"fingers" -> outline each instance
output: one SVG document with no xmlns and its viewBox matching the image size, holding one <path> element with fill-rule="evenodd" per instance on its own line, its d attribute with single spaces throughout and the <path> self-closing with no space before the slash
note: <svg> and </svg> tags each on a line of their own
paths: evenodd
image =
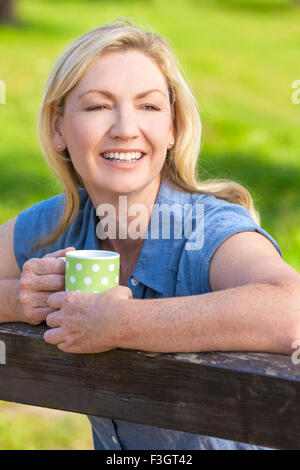
<svg viewBox="0 0 300 470">
<path fill-rule="evenodd" d="M 65 265 L 64 261 L 54 258 L 47 258 L 49 259 L 41 258 L 31 258 L 24 263 L 22 273 L 27 276 L 34 275 L 57 274 L 65 274 Z"/>
<path fill-rule="evenodd" d="M 53 294 L 53 292 L 52 291 L 48 291 L 42 292 L 44 291 L 40 291 L 33 294 L 32 293 L 31 300 L 31 304 L 33 308 L 42 308 L 46 307 L 49 308 L 48 300 L 49 296 Z M 52 309 L 54 308 L 52 307 L 51 307 Z"/>
<path fill-rule="evenodd" d="M 57 312 L 57 310 L 52 308 L 53 307 L 38 307 L 37 310 L 37 312 L 41 315 L 42 319 L 42 321 L 46 321 L 47 316 L 48 316 L 53 313 Z"/>
<path fill-rule="evenodd" d="M 35 274 L 42 275 L 50 273 L 57 274 L 64 274 L 65 270 L 65 265 L 64 261 L 58 258 L 62 257 L 69 251 L 76 251 L 75 247 L 70 247 L 50 253 L 39 259 L 37 257 L 35 260 Z M 44 259 L 47 259 L 47 263 L 45 263 Z"/>
<path fill-rule="evenodd" d="M 48 330 L 44 333 L 44 339 L 47 343 L 56 345 L 60 343 L 64 342 L 65 338 L 64 331 L 62 327 L 58 327 L 60 328 L 56 328 Z"/>
<path fill-rule="evenodd" d="M 57 328 L 61 326 L 62 318 L 61 312 L 59 311 L 54 311 L 54 312 L 47 315 L 46 321 L 47 325 L 52 328 Z"/>
<path fill-rule="evenodd" d="M 24 263 L 23 268 L 23 272 L 27 274 L 43 275 L 50 274 L 65 274 L 65 265 L 64 261 L 58 258 L 63 256 L 69 251 L 73 251 L 76 249 L 73 247 L 68 247 L 68 248 L 51 253 L 47 254 L 42 258 L 31 258 Z"/>
<path fill-rule="evenodd" d="M 77 249 L 74 247 L 67 247 L 67 248 L 59 250 L 56 251 L 48 254 L 43 257 L 42 259 L 45 258 L 57 258 L 62 257 L 69 251 L 73 251 Z"/>
<path fill-rule="evenodd" d="M 37 325 L 46 320 L 47 316 L 52 313 L 57 311 L 50 307 L 39 307 L 37 308 L 32 308 L 29 310 L 24 312 L 24 321 L 28 323 L 33 325 Z"/>
<path fill-rule="evenodd" d="M 58 292 L 64 290 L 65 286 L 65 275 L 49 274 L 48 275 L 42 276 L 37 276 L 34 281 L 34 284 L 35 290 L 40 291 L 45 291 L 45 290 Z"/>
<path fill-rule="evenodd" d="M 55 312 L 57 306 L 49 305 L 47 301 L 49 296 L 54 292 L 58 293 L 65 290 L 65 262 L 56 258 L 62 256 L 67 252 L 76 248 L 70 247 L 65 249 L 50 253 L 43 258 L 31 258 L 26 261 L 23 266 L 22 271 L 18 285 L 18 299 L 20 310 L 25 321 L 32 324 L 38 324 L 46 318 L 48 314 Z"/>
<path fill-rule="evenodd" d="M 56 251 L 57 252 L 50 253 L 46 255 L 42 258 L 30 258 L 24 263 L 22 271 L 27 274 L 32 273 L 38 275 L 42 275 L 51 273 L 54 274 L 63 274 L 65 271 L 65 265 L 64 261 L 58 258 L 63 256 L 66 252 L 70 251 L 74 251 L 75 249 L 74 247 L 70 247 L 65 249 Z"/>
<path fill-rule="evenodd" d="M 64 290 L 65 286 L 65 275 L 49 274 L 44 276 L 24 277 L 20 278 L 20 287 L 22 291 L 30 293 L 36 293 L 39 291 L 45 291 L 58 292 Z"/>
<path fill-rule="evenodd" d="M 48 306 L 49 306 L 57 310 L 59 310 L 61 307 L 64 298 L 68 296 L 68 293 L 63 291 L 61 292 L 57 292 L 53 294 L 52 294 L 48 297 L 47 302 Z"/>
</svg>

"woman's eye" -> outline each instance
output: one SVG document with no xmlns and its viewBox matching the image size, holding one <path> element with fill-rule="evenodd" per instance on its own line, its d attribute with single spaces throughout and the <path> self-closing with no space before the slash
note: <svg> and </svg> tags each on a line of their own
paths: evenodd
<svg viewBox="0 0 300 470">
<path fill-rule="evenodd" d="M 152 108 L 150 110 L 160 111 L 158 110 L 160 109 L 152 105 L 145 105 L 144 108 Z"/>
<path fill-rule="evenodd" d="M 102 105 L 97 106 L 88 108 L 87 107 L 87 111 L 100 110 L 104 108 L 106 108 L 106 106 Z"/>
<path fill-rule="evenodd" d="M 100 110 L 107 109 L 107 106 L 103 105 L 100 105 L 96 106 L 87 108 L 87 112 L 88 111 Z M 155 106 L 151 105 L 146 105 L 142 108 L 152 111 L 159 111 L 160 109 Z"/>
</svg>

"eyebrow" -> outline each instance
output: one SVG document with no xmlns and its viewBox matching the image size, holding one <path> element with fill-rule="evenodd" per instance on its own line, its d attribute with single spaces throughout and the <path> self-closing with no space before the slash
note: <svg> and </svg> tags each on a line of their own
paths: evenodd
<svg viewBox="0 0 300 470">
<path fill-rule="evenodd" d="M 81 94 L 79 97 L 80 98 L 89 93 L 96 93 L 101 94 L 109 98 L 114 98 L 114 94 L 107 90 L 103 90 L 91 89 Z M 135 96 L 136 99 L 145 97 L 146 96 L 151 93 L 156 92 L 158 92 L 162 94 L 163 96 L 167 97 L 167 96 L 164 92 L 159 89 L 151 89 L 140 93 Z"/>
</svg>

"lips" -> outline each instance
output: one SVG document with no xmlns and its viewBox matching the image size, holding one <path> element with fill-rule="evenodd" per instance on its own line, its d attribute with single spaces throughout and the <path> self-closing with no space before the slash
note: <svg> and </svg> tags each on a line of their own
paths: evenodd
<svg viewBox="0 0 300 470">
<path fill-rule="evenodd" d="M 105 153 L 133 153 L 138 152 L 142 154 L 146 153 L 140 149 L 135 149 L 123 148 L 117 148 L 115 149 L 106 149 L 105 151 L 101 152 L 101 155 Z"/>
<path fill-rule="evenodd" d="M 128 161 L 124 160 L 110 159 L 105 158 L 103 154 L 100 154 L 100 157 L 102 157 L 102 160 L 106 162 L 107 165 L 118 168 L 123 169 L 129 169 L 138 165 L 139 165 L 146 155 L 144 152 L 143 155 L 137 160 Z"/>
<path fill-rule="evenodd" d="M 99 156 L 103 156 L 101 157 L 106 158 L 105 155 L 110 154 L 114 154 L 116 153 L 120 155 L 137 154 L 141 154 L 141 157 L 140 155 L 139 159 L 143 157 L 147 153 L 139 151 L 115 152 L 111 151 L 107 151 L 99 154 L 101 155 Z M 117 159 L 116 157 L 116 160 L 125 161 L 127 161 L 122 158 L 123 159 Z"/>
</svg>

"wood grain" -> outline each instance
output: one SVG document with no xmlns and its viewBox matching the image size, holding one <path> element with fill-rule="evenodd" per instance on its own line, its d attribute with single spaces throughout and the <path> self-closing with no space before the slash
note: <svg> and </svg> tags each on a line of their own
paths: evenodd
<svg viewBox="0 0 300 470">
<path fill-rule="evenodd" d="M 226 353 L 222 352 L 190 354 L 184 353 L 171 354 L 119 349 L 97 354 L 72 354 L 63 352 L 42 340 L 47 325 L 33 326 L 21 323 L 0 324 L 0 339 L 6 345 L 6 364 L 0 364 L 0 399 L 20 403 L 117 419 L 228 439 L 281 449 L 300 449 L 300 427 L 297 420 L 300 415 L 300 365 L 294 365 L 288 356 L 260 353 Z"/>
</svg>

